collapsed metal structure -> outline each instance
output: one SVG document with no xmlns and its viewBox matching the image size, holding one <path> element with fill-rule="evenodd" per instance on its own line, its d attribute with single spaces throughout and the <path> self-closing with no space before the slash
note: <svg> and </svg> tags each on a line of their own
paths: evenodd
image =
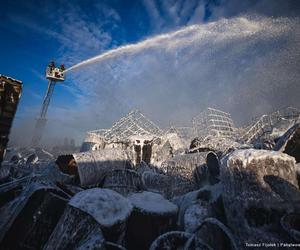
<svg viewBox="0 0 300 250">
<path fill-rule="evenodd" d="M 208 108 L 192 119 L 193 129 L 194 127 L 195 132 L 199 137 L 203 138 L 207 136 L 226 137 L 230 137 L 233 135 L 234 129 L 234 123 L 232 119 L 230 114 L 220 110 L 208 107 Z"/>
<path fill-rule="evenodd" d="M 247 143 L 252 143 L 254 140 L 259 138 L 265 134 L 270 134 L 275 126 L 282 122 L 289 122 L 292 124 L 291 125 L 296 122 L 299 118 L 300 116 L 300 112 L 298 109 L 291 107 L 287 107 L 287 108 L 268 114 L 263 115 L 248 127 L 242 138 L 243 141 Z"/>
<path fill-rule="evenodd" d="M 165 133 L 167 134 L 169 133 L 173 133 L 177 134 L 179 138 L 189 141 L 193 139 L 196 135 L 194 130 L 193 127 L 184 126 L 184 127 L 171 126 Z"/>
<path fill-rule="evenodd" d="M 113 125 L 110 129 L 102 129 L 88 132 L 92 138 L 94 135 L 95 140 L 102 138 L 108 142 L 118 142 L 127 141 L 130 137 L 135 136 L 146 136 L 159 137 L 164 133 L 161 129 L 138 110 L 133 110 L 125 116 L 115 123 Z"/>
<path fill-rule="evenodd" d="M 256 118 L 251 124 L 243 128 L 236 128 L 230 114 L 223 111 L 208 107 L 205 111 L 204 111 L 199 114 L 192 119 L 193 128 L 197 136 L 204 141 L 208 138 L 214 137 L 217 138 L 230 138 L 237 137 L 236 134 L 239 133 L 241 134 L 241 138 L 239 138 L 239 141 L 245 143 L 253 143 L 257 139 L 261 137 L 272 133 L 275 126 L 276 127 L 281 126 L 281 123 L 290 126 L 294 124 L 299 119 L 300 115 L 300 111 L 293 107 L 289 107 L 273 112 L 269 114 L 265 114 L 260 117 Z"/>
<path fill-rule="evenodd" d="M 221 151 L 237 147 L 241 144 L 248 145 L 253 143 L 263 137 L 267 140 L 277 131 L 283 130 L 292 125 L 299 119 L 300 111 L 295 108 L 290 107 L 268 114 L 263 115 L 255 119 L 250 125 L 243 127 L 236 127 L 229 113 L 213 108 L 209 107 L 192 119 L 192 127 L 178 127 L 172 126 L 168 129 L 164 131 L 146 117 L 138 110 L 133 110 L 114 124 L 110 129 L 101 129 L 88 132 L 86 137 L 86 141 L 95 143 L 94 150 L 103 148 L 98 144 L 128 143 L 140 141 L 142 147 L 145 140 L 149 142 L 156 138 L 163 138 L 168 139 L 168 134 L 176 134 L 183 142 L 187 142 L 186 145 L 192 141 L 193 147 L 193 151 L 202 148 L 207 148 L 216 149 L 221 147 Z M 197 138 L 196 141 L 192 139 Z"/>
</svg>

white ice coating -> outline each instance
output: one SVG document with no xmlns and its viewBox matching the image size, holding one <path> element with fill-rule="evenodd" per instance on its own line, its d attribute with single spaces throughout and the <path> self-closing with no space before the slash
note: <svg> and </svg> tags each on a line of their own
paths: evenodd
<svg viewBox="0 0 300 250">
<path fill-rule="evenodd" d="M 179 149 L 184 148 L 184 144 L 182 140 L 181 140 L 177 134 L 178 133 L 168 133 L 164 135 L 162 139 L 166 141 L 169 141 L 170 144 L 174 150 L 178 150 Z"/>
<path fill-rule="evenodd" d="M 148 213 L 163 214 L 172 214 L 177 212 L 177 206 L 164 198 L 162 195 L 156 193 L 144 191 L 144 192 L 139 193 L 135 193 L 129 196 L 128 198 L 136 208 L 137 208 Z"/>
<path fill-rule="evenodd" d="M 264 26 L 257 20 L 250 20 L 244 17 L 240 17 L 235 20 L 230 27 L 224 28 L 223 32 L 220 32 L 218 22 L 212 22 L 205 25 L 201 24 L 191 25 L 175 31 L 155 36 L 134 44 L 125 45 L 108 51 L 104 53 L 81 62 L 65 70 L 65 74 L 67 72 L 95 62 L 103 61 L 109 59 L 122 55 L 128 55 L 140 52 L 145 49 L 160 48 L 164 48 L 167 50 L 172 50 L 180 47 L 192 45 L 204 39 L 208 36 L 215 36 L 214 43 L 228 38 L 232 39 L 250 36 L 264 29 Z M 223 22 L 228 23 L 231 21 L 224 19 Z M 279 28 L 276 32 L 281 32 Z"/>
<path fill-rule="evenodd" d="M 184 228 L 186 232 L 193 233 L 196 229 L 206 217 L 209 217 L 209 213 L 208 209 L 200 204 L 193 204 L 186 209 L 184 216 Z"/>
<path fill-rule="evenodd" d="M 100 181 L 107 172 L 117 168 L 125 168 L 126 164 L 130 159 L 126 151 L 119 149 L 114 148 L 112 149 L 105 149 L 97 151 L 92 151 L 74 154 L 73 155 L 77 165 L 80 180 L 80 184 L 83 186 L 94 185 Z"/>
<path fill-rule="evenodd" d="M 118 193 L 110 189 L 92 188 L 78 193 L 70 200 L 69 205 L 79 209 L 89 214 L 102 226 L 109 227 L 124 221 L 130 214 L 133 208 L 131 204 L 128 200 Z"/>
<path fill-rule="evenodd" d="M 296 163 L 295 158 L 288 155 L 287 154 L 275 151 L 265 150 L 248 149 L 244 150 L 236 150 L 230 155 L 228 159 L 229 163 L 237 161 L 242 161 L 242 165 L 243 167 L 247 167 L 249 163 L 250 163 L 254 160 L 256 161 L 263 160 L 267 158 L 271 158 L 275 161 L 281 160 L 286 161 L 291 161 L 293 165 L 294 164 Z"/>
</svg>

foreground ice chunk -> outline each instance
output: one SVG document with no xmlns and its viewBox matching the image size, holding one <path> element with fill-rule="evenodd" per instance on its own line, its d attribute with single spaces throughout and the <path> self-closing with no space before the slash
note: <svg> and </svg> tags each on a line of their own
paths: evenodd
<svg viewBox="0 0 300 250">
<path fill-rule="evenodd" d="M 280 234 L 280 219 L 286 212 L 295 210 L 295 204 L 299 204 L 300 198 L 296 176 L 295 159 L 288 155 L 280 152 L 265 150 L 246 149 L 248 150 L 236 150 L 222 161 L 221 174 L 221 182 L 223 186 L 223 191 L 222 193 L 228 226 L 233 229 L 239 239 L 241 245 L 245 243 L 245 238 L 249 243 L 262 242 L 281 242 L 285 240 Z"/>
<path fill-rule="evenodd" d="M 78 193 L 70 200 L 69 205 L 77 208 L 89 214 L 102 226 L 109 227 L 123 221 L 127 219 L 131 212 L 132 206 L 130 202 L 125 198 L 121 195 L 114 191 L 109 189 L 93 188 Z"/>
<path fill-rule="evenodd" d="M 159 213 L 164 214 L 172 214 L 177 212 L 177 206 L 174 204 L 163 198 L 163 196 L 159 194 L 145 191 L 146 192 L 136 193 L 133 194 L 128 197 L 129 199 L 135 207 L 142 211 L 155 214 Z"/>
<path fill-rule="evenodd" d="M 128 221 L 128 225 L 126 233 L 126 240 L 128 244 L 128 249 L 148 249 L 152 242 L 157 236 L 170 230 L 174 230 L 176 222 L 177 214 L 177 210 L 178 210 L 176 205 L 163 198 L 163 196 L 159 194 L 150 192 L 142 192 L 133 194 L 128 197 L 134 206 L 134 209 Z"/>
</svg>

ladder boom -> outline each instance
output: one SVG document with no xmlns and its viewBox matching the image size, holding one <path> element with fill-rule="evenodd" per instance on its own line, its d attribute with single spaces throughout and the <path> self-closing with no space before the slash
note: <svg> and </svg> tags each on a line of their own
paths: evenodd
<svg viewBox="0 0 300 250">
<path fill-rule="evenodd" d="M 44 129 L 46 125 L 47 120 L 46 117 L 48 109 L 54 90 L 55 84 L 58 82 L 62 82 L 65 80 L 64 76 L 64 72 L 65 68 L 64 65 L 59 66 L 61 67 L 56 67 L 54 61 L 51 61 L 46 70 L 46 78 L 49 80 L 46 94 L 43 101 L 39 116 L 36 120 L 35 129 L 33 135 L 32 141 L 31 143 L 32 147 L 36 147 L 38 146 L 43 134 Z"/>
</svg>

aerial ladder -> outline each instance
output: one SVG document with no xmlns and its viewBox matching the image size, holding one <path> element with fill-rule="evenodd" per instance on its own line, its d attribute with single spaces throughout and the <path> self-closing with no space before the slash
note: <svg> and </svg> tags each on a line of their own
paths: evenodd
<svg viewBox="0 0 300 250">
<path fill-rule="evenodd" d="M 54 61 L 51 61 L 46 70 L 46 79 L 48 79 L 48 86 L 46 94 L 44 98 L 40 113 L 36 121 L 35 127 L 31 144 L 32 147 L 38 147 L 42 137 L 47 121 L 46 116 L 50 102 L 51 98 L 53 94 L 54 88 L 57 82 L 62 82 L 65 80 L 64 76 L 64 72 L 65 68 L 63 64 L 59 67 L 56 67 Z"/>
</svg>

